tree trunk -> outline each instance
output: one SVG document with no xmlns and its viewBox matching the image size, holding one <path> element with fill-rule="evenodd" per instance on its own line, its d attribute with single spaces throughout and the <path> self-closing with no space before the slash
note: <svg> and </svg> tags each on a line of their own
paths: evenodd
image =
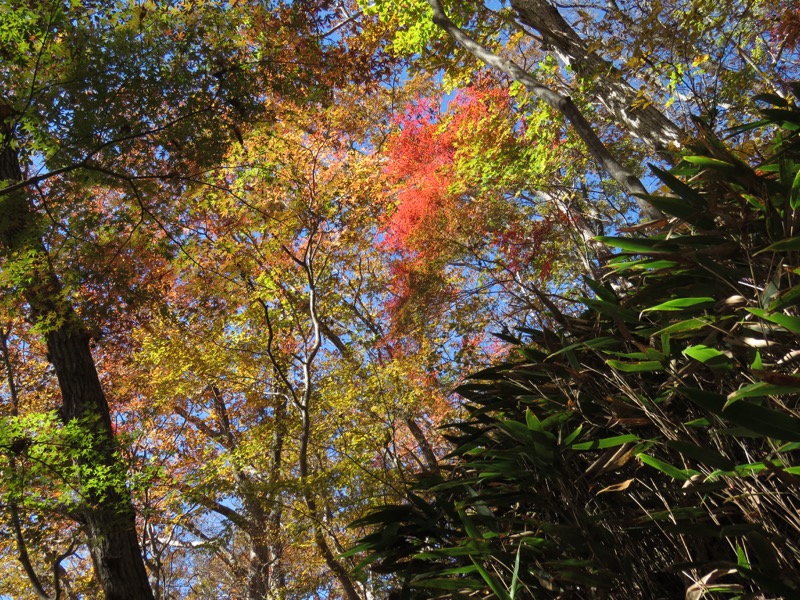
<svg viewBox="0 0 800 600">
<path fill-rule="evenodd" d="M 261 529 L 260 523 L 258 530 L 252 530 L 248 532 L 250 547 L 249 556 L 250 560 L 247 575 L 247 600 L 266 600 L 273 597 L 270 591 L 271 585 L 270 576 L 271 554 L 271 547 L 265 539 L 267 535 L 265 531 Z"/>
<path fill-rule="evenodd" d="M 97 578 L 108 600 L 149 600 L 153 599 L 135 527 L 135 512 L 124 484 L 124 471 L 115 457 L 116 449 L 108 405 L 101 386 L 89 345 L 89 336 L 82 322 L 66 298 L 60 282 L 53 271 L 37 227 L 38 217 L 23 189 L 5 193 L 0 189 L 0 246 L 8 261 L 27 260 L 27 276 L 19 285 L 29 308 L 29 321 L 44 334 L 49 360 L 55 369 L 62 396 L 61 418 L 66 425 L 76 419 L 86 430 L 84 451 L 76 454 L 75 461 L 81 473 L 80 489 L 82 500 L 76 514 L 86 533 Z M 12 144 L 12 129 L 9 123 L 10 109 L 0 105 L 0 180 L 7 184 L 23 180 L 16 150 Z M 103 473 L 103 479 L 90 477 L 96 470 Z"/>
<path fill-rule="evenodd" d="M 588 49 L 583 39 L 569 25 L 554 6 L 547 0 L 512 0 L 511 4 L 522 22 L 539 33 L 545 45 L 551 47 L 558 57 L 582 79 L 590 83 L 596 99 L 611 113 L 620 125 L 655 151 L 661 153 L 679 148 L 684 134 L 680 128 L 671 121 L 653 105 L 646 103 L 613 65 Z"/>
</svg>

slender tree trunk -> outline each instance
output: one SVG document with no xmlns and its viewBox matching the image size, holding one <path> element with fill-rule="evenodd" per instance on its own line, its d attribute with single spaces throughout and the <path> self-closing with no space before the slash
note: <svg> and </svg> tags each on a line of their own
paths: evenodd
<svg viewBox="0 0 800 600">
<path fill-rule="evenodd" d="M 424 433 L 417 423 L 413 416 L 408 416 L 405 420 L 406 425 L 417 443 L 420 450 L 424 458 L 428 469 L 432 472 L 439 472 L 439 466 L 438 461 L 432 448 Z"/>
<path fill-rule="evenodd" d="M 283 522 L 283 507 L 280 496 L 279 486 L 283 463 L 283 453 L 287 415 L 287 403 L 288 395 L 278 396 L 274 414 L 274 428 L 270 452 L 271 456 L 271 462 L 269 474 L 270 493 L 267 500 L 271 503 L 267 518 L 267 529 L 269 538 L 271 558 L 270 571 L 270 584 L 276 598 L 283 598 L 286 585 L 285 571 L 283 561 L 284 550 L 282 526 Z"/>
<path fill-rule="evenodd" d="M 333 552 L 323 531 L 321 517 L 315 494 L 308 482 L 310 474 L 309 457 L 309 448 L 311 437 L 311 403 L 313 394 L 312 367 L 315 359 L 322 345 L 321 321 L 317 311 L 317 289 L 313 263 L 316 247 L 313 234 L 307 244 L 302 261 L 295 259 L 303 268 L 306 274 L 308 285 L 308 309 L 312 327 L 311 342 L 302 363 L 303 375 L 303 386 L 301 399 L 297 406 L 301 415 L 301 430 L 299 444 L 298 469 L 306 505 L 313 524 L 314 540 L 328 567 L 340 583 L 345 597 L 349 600 L 361 600 L 352 577 Z"/>
<path fill-rule="evenodd" d="M 23 189 L 4 194 L 0 189 L 0 246 L 8 261 L 27 260 L 27 277 L 19 284 L 28 306 L 30 322 L 44 333 L 50 363 L 54 366 L 62 396 L 61 416 L 65 424 L 77 419 L 85 429 L 89 453 L 81 452 L 75 459 L 86 480 L 97 467 L 111 474 L 110 481 L 84 480 L 80 481 L 82 500 L 77 515 L 86 532 L 97 578 L 108 600 L 149 600 L 153 598 L 135 528 L 135 514 L 131 500 L 124 486 L 124 473 L 115 456 L 116 449 L 108 407 L 89 346 L 89 335 L 79 317 L 66 299 L 60 282 L 53 271 L 37 227 L 38 217 Z M 22 181 L 22 174 L 14 146 L 7 107 L 0 106 L 0 180 L 6 184 Z"/>
<path fill-rule="evenodd" d="M 307 408 L 302 414 L 302 430 L 300 440 L 300 449 L 299 467 L 301 483 L 307 509 L 313 522 L 313 532 L 315 543 L 326 564 L 339 582 L 345 597 L 349 600 L 362 600 L 352 578 L 343 565 L 338 561 L 325 536 L 321 526 L 322 521 L 314 492 L 309 486 L 307 481 L 309 476 L 308 455 L 308 450 L 310 438 L 310 416 Z"/>
<path fill-rule="evenodd" d="M 655 151 L 660 153 L 679 148 L 685 133 L 654 106 L 644 101 L 613 65 L 588 49 L 585 42 L 548 0 L 512 0 L 511 4 L 519 16 L 520 21 L 538 32 L 547 46 L 584 81 L 590 82 L 595 97 L 613 116 L 620 125 Z"/>
</svg>

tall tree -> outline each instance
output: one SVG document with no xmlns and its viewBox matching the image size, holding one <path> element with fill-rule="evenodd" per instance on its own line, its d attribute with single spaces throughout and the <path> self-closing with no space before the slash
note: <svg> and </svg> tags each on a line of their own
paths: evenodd
<svg viewBox="0 0 800 600">
<path fill-rule="evenodd" d="M 159 433 L 144 441 L 153 460 L 168 462 L 183 482 L 153 520 L 154 546 L 169 544 L 187 554 L 195 543 L 194 561 L 212 552 L 215 573 L 226 591 L 250 598 L 305 596 L 317 593 L 350 598 L 369 598 L 370 584 L 352 576 L 352 563 L 338 557 L 352 538 L 345 525 L 379 497 L 391 496 L 395 482 L 421 466 L 436 468 L 435 437 L 427 432 L 449 409 L 439 381 L 424 374 L 419 358 L 434 362 L 433 344 L 413 346 L 417 354 L 409 355 L 397 341 L 387 339 L 390 327 L 384 316 L 390 273 L 374 240 L 383 207 L 372 198 L 382 174 L 375 157 L 368 150 L 370 137 L 381 138 L 379 121 L 394 98 L 389 88 L 365 96 L 361 86 L 338 91 L 336 106 L 315 108 L 281 103 L 276 124 L 249 132 L 244 147 L 231 150 L 227 167 L 208 174 L 209 187 L 200 195 L 186 198 L 184 256 L 174 262 L 174 289 L 153 321 L 137 325 L 138 356 L 153 405 L 158 407 Z"/>
<path fill-rule="evenodd" d="M 55 368 L 62 399 L 60 414 L 65 425 L 76 421 L 82 425 L 86 437 L 93 440 L 89 455 L 83 454 L 75 457 L 82 470 L 81 501 L 74 515 L 86 532 L 96 574 L 108 599 L 142 599 L 153 598 L 142 558 L 135 527 L 135 514 L 124 484 L 125 477 L 118 464 L 108 404 L 102 389 L 89 345 L 90 336 L 82 321 L 65 297 L 62 285 L 49 264 L 46 247 L 42 241 L 37 214 L 23 190 L 17 189 L 3 195 L 0 236 L 0 245 L 8 262 L 24 260 L 24 279 L 16 282 L 27 305 L 30 321 L 44 335 L 49 360 Z M 0 160 L 0 178 L 9 188 L 23 180 L 8 110 L 6 105 Z M 42 597 L 47 598 L 40 584 L 32 576 L 32 583 Z M 20 553 L 25 548 L 20 541 Z"/>
<path fill-rule="evenodd" d="M 46 341 L 48 359 L 55 367 L 61 398 L 59 415 L 65 427 L 82 426 L 88 445 L 73 457 L 78 467 L 78 499 L 71 514 L 82 525 L 101 587 L 107 598 L 153 598 L 135 529 L 135 516 L 114 436 L 110 411 L 90 348 L 91 335 L 82 315 L 95 311 L 103 295 L 88 295 L 80 264 L 62 260 L 69 250 L 80 249 L 81 232 L 97 238 L 95 212 L 86 208 L 102 194 L 113 199 L 105 205 L 116 212 L 116 225 L 134 232 L 148 224 L 165 229 L 163 218 L 172 214 L 163 200 L 186 189 L 198 171 L 220 159 L 228 142 L 240 141 L 249 121 L 264 118 L 266 104 L 254 88 L 295 97 L 323 94 L 319 37 L 307 37 L 325 24 L 316 15 L 316 6 L 232 6 L 212 3 L 196 10 L 179 3 L 155 7 L 120 4 L 67 3 L 54 0 L 42 7 L 3 6 L 2 45 L 4 89 L 0 104 L 0 171 L 2 210 L 0 242 L 9 283 L 24 301 L 31 325 Z M 298 45 L 291 60 L 276 50 L 270 36 L 284 37 L 287 27 L 297 34 L 291 39 Z M 47 595 L 33 572 L 29 575 L 38 595 Z M 124 256 L 125 243 L 116 246 Z"/>
</svg>

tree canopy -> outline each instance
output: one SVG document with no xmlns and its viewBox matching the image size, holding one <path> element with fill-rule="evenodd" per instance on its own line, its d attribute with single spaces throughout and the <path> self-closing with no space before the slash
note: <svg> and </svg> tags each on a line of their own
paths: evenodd
<svg viewBox="0 0 800 600">
<path fill-rule="evenodd" d="M 776 1 L 486 2 L 320 0 L 211 2 L 50 0 L 35 4 L 0 0 L 0 577 L 0 597 L 133 599 L 465 597 L 639 597 L 765 594 L 790 598 L 797 590 L 796 453 L 796 355 L 797 152 L 800 13 Z"/>
</svg>

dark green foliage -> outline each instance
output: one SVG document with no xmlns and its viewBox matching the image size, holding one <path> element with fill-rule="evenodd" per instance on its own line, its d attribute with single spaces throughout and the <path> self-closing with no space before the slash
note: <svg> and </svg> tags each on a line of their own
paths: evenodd
<svg viewBox="0 0 800 600">
<path fill-rule="evenodd" d="M 800 396 L 800 261 L 800 109 L 784 102 L 760 124 L 775 126 L 775 154 L 754 169 L 713 139 L 701 140 L 671 173 L 653 169 L 673 195 L 648 198 L 673 219 L 637 238 L 601 238 L 621 252 L 609 262 L 606 282 L 587 282 L 595 292 L 580 316 L 557 315 L 558 330 L 526 331 L 529 346 L 520 348 L 517 357 L 478 374 L 458 391 L 467 401 L 468 418 L 448 428 L 455 449 L 443 473 L 421 475 L 402 506 L 383 507 L 359 523 L 375 528 L 352 553 L 364 553 L 363 565 L 378 573 L 393 574 L 403 585 L 397 597 L 602 598 L 800 597 L 800 414 L 797 407 Z"/>
</svg>

